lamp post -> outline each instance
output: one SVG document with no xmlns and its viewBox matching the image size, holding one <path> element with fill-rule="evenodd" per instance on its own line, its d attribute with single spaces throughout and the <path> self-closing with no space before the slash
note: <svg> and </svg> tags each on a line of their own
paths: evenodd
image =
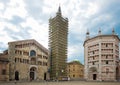
<svg viewBox="0 0 120 85">
<path fill-rule="evenodd" d="M 64 70 L 62 68 L 61 73 L 61 79 L 62 81 L 64 76 L 63 75 Z"/>
<path fill-rule="evenodd" d="M 62 75 L 60 76 L 64 76 L 63 75 L 64 70 L 62 69 L 61 71 Z"/>
</svg>

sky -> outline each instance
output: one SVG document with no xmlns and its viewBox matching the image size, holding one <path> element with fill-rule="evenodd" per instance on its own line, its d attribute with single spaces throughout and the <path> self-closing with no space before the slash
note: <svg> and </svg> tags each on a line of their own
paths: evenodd
<svg viewBox="0 0 120 85">
<path fill-rule="evenodd" d="M 120 0 L 0 0 L 0 52 L 2 52 L 8 48 L 8 42 L 20 40 L 30 39 L 34 39 L 44 46 L 44 47 L 48 48 L 48 36 L 49 22 L 49 18 L 55 16 L 58 10 L 59 4 L 61 7 L 62 15 L 63 17 L 67 17 L 69 21 L 68 42 L 68 62 L 75 60 L 77 60 L 84 64 L 84 49 L 83 44 L 85 40 L 86 36 L 86 32 L 88 29 L 90 33 L 90 37 L 94 37 L 98 34 L 98 30 L 101 29 L 103 35 L 104 34 L 111 34 L 113 28 L 118 36 L 120 36 Z"/>
</svg>

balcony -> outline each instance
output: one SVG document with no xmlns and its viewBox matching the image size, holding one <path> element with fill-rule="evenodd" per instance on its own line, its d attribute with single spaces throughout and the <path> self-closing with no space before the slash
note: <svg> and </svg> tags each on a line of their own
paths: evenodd
<svg viewBox="0 0 120 85">
<path fill-rule="evenodd" d="M 36 58 L 34 57 L 35 58 L 31 58 L 30 63 L 32 65 L 36 65 L 37 63 L 36 62 Z"/>
</svg>

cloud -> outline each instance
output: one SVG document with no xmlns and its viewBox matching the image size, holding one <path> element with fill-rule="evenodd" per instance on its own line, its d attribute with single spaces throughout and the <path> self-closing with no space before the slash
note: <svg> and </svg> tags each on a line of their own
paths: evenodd
<svg viewBox="0 0 120 85">
<path fill-rule="evenodd" d="M 27 19 L 26 17 L 26 21 L 22 23 L 21 24 L 22 27 L 25 28 L 32 28 L 28 30 L 27 30 L 30 35 L 30 37 L 35 39 L 41 43 L 43 45 L 48 48 L 48 25 L 47 24 L 42 22 L 43 21 L 38 20 L 40 21 L 37 21 L 33 18 L 32 17 L 28 17 Z"/>
<path fill-rule="evenodd" d="M 63 17 L 67 17 L 69 19 L 68 46 L 68 61 L 73 61 L 71 60 L 77 59 L 83 63 L 84 63 L 84 49 L 83 45 L 86 35 L 86 30 L 89 29 L 91 37 L 96 36 L 98 33 L 98 29 L 101 28 L 103 34 L 107 33 L 111 33 L 112 28 L 114 27 L 117 34 L 119 34 L 120 20 L 119 16 L 120 14 L 120 1 L 118 0 L 0 0 L 0 32 L 1 30 L 0 37 L 0 41 L 1 39 L 0 45 L 5 44 L 2 46 L 0 46 L 0 50 L 4 50 L 4 47 L 7 48 L 7 42 L 15 40 L 28 39 L 32 38 L 36 40 L 47 48 L 48 48 L 48 29 L 49 25 L 48 21 L 50 17 L 54 17 L 58 9 L 59 4 L 61 7 Z"/>
<path fill-rule="evenodd" d="M 73 1 L 69 2 L 68 3 L 70 7 L 71 5 L 70 9 L 69 7 L 65 7 L 69 9 L 70 13 L 71 14 L 67 14 L 68 17 L 70 17 L 69 20 L 69 49 L 70 51 L 68 52 L 69 58 L 67 59 L 71 60 L 74 59 L 74 55 L 76 55 L 81 56 L 79 53 L 78 55 L 78 49 L 74 49 L 78 46 L 73 47 L 77 42 L 77 46 L 79 43 L 81 43 L 81 45 L 79 45 L 79 48 L 83 48 L 81 50 L 82 53 L 82 60 L 80 59 L 81 62 L 84 62 L 84 58 L 83 60 L 84 54 L 83 45 L 82 45 L 84 43 L 86 30 L 89 29 L 90 33 L 91 38 L 92 37 L 97 35 L 98 33 L 99 28 L 101 28 L 103 34 L 110 33 L 111 33 L 113 27 L 117 27 L 116 25 L 116 24 L 118 25 L 119 21 L 120 22 L 118 18 L 120 9 L 119 4 L 120 6 L 120 1 L 117 1 L 111 0 L 109 3 L 108 0 L 102 1 L 104 0 L 99 1 L 94 0 L 90 1 L 82 1 L 78 0 L 82 3 L 77 3 L 77 1 L 72 3 L 71 2 Z M 73 46 L 72 48 L 70 47 Z M 119 25 L 118 27 L 120 27 Z M 115 28 L 117 29 L 119 28 Z M 114 10 L 111 10 L 112 9 Z M 72 54 L 73 53 L 75 54 Z"/>
<path fill-rule="evenodd" d="M 68 47 L 69 51 L 68 49 L 68 54 L 69 58 L 68 56 L 68 62 L 71 61 L 75 60 L 76 59 L 77 59 L 81 62 L 83 63 L 84 57 L 83 58 L 84 52 L 83 51 L 83 47 L 80 46 L 83 46 L 83 43 L 79 43 L 77 44 L 73 44 Z"/>
<path fill-rule="evenodd" d="M 43 2 L 44 0 L 25 0 L 25 2 L 24 3 L 26 4 L 25 8 L 27 11 L 30 17 L 32 17 L 35 18 L 37 20 L 41 19 L 41 18 L 45 18 L 45 16 L 43 15 L 42 8 L 43 7 Z M 44 17 L 43 16 L 44 16 Z"/>
<path fill-rule="evenodd" d="M 6 4 L 7 7 L 5 9 L 3 13 L 3 18 L 8 19 L 6 20 L 10 20 L 14 17 L 12 16 L 18 16 L 22 18 L 25 18 L 27 15 L 27 11 L 25 9 L 25 5 L 23 1 L 24 0 L 10 0 L 10 2 Z"/>
</svg>

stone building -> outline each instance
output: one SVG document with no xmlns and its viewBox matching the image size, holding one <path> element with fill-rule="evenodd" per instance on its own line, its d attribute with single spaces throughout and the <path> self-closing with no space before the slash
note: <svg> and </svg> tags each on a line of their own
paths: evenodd
<svg viewBox="0 0 120 85">
<path fill-rule="evenodd" d="M 83 80 L 84 76 L 84 65 L 83 65 L 78 61 L 74 61 L 67 63 L 67 70 L 68 74 L 67 72 L 69 78 L 72 80 Z"/>
<path fill-rule="evenodd" d="M 120 76 L 119 69 L 120 71 L 119 66 L 119 44 L 120 40 L 118 36 L 115 33 L 113 28 L 112 32 L 113 33 L 109 35 L 105 35 L 101 34 L 101 30 L 99 30 L 99 32 L 97 36 L 90 38 L 89 33 L 88 31 L 86 34 L 86 40 L 84 42 L 84 60 L 85 58 L 84 65 L 84 76 L 86 80 L 90 80 L 105 81 L 114 81 L 119 80 L 119 76 L 118 78 L 119 74 Z"/>
<path fill-rule="evenodd" d="M 9 81 L 9 64 L 8 55 L 7 57 L 8 53 L 7 51 L 2 52 L 4 53 L 0 53 L 0 81 Z"/>
<path fill-rule="evenodd" d="M 48 74 L 48 50 L 40 44 L 35 40 L 33 39 L 29 39 L 31 40 L 25 40 L 10 42 L 8 43 L 9 47 L 8 45 L 8 51 L 9 67 L 9 80 L 18 80 L 22 81 L 35 80 L 45 80 L 47 79 L 49 75 Z"/>
<path fill-rule="evenodd" d="M 61 12 L 61 8 L 59 7 L 55 17 L 49 19 L 49 47 L 50 53 L 49 51 L 50 58 L 49 56 L 50 60 L 49 58 L 50 62 L 50 78 L 52 79 L 56 79 L 60 77 L 67 76 L 67 68 L 66 70 L 67 66 L 67 49 L 68 33 L 68 19 L 63 17 Z"/>
</svg>

